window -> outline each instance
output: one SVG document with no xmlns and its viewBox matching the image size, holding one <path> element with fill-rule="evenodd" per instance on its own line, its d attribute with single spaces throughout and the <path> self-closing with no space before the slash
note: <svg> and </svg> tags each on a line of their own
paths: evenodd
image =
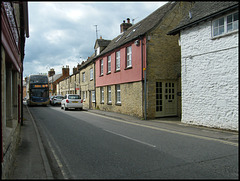
<svg viewBox="0 0 240 181">
<path fill-rule="evenodd" d="M 91 68 L 90 71 L 90 80 L 93 80 L 93 68 Z"/>
<path fill-rule="evenodd" d="M 121 94 L 120 85 L 116 85 L 116 102 L 117 104 L 121 104 Z"/>
<path fill-rule="evenodd" d="M 95 102 L 95 91 L 92 91 L 92 102 Z"/>
<path fill-rule="evenodd" d="M 104 103 L 104 88 L 102 86 L 100 89 L 100 93 L 101 103 Z"/>
<path fill-rule="evenodd" d="M 82 82 L 85 82 L 85 72 L 83 72 L 82 75 Z"/>
<path fill-rule="evenodd" d="M 108 103 L 112 104 L 110 103 L 112 103 L 111 96 L 111 86 L 108 86 Z"/>
<path fill-rule="evenodd" d="M 235 30 L 238 30 L 238 12 L 237 12 L 230 14 L 226 16 L 225 16 L 213 21 L 212 24 L 213 37 L 225 34 L 231 32 Z"/>
<path fill-rule="evenodd" d="M 111 56 L 108 56 L 107 60 L 108 64 L 108 73 L 111 73 Z"/>
<path fill-rule="evenodd" d="M 100 62 L 100 75 L 103 75 L 103 59 L 101 59 Z"/>
<path fill-rule="evenodd" d="M 84 102 L 86 98 L 86 96 L 85 91 L 82 91 L 83 99 Z"/>
<path fill-rule="evenodd" d="M 97 50 L 97 55 L 101 54 L 100 53 L 100 47 L 98 47 Z"/>
<path fill-rule="evenodd" d="M 120 51 L 119 51 L 117 52 L 116 53 L 116 71 L 120 70 Z"/>
<path fill-rule="evenodd" d="M 128 47 L 127 48 L 127 68 L 130 67 L 132 67 L 132 47 L 130 46 Z"/>
<path fill-rule="evenodd" d="M 236 13 L 234 13 L 227 16 L 227 32 L 233 31 L 238 29 L 238 12 Z"/>
</svg>

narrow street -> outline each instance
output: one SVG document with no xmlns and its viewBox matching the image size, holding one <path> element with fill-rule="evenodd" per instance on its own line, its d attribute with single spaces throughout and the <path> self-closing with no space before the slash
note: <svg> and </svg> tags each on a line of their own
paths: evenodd
<svg viewBox="0 0 240 181">
<path fill-rule="evenodd" d="M 228 134 L 220 131 L 213 131 L 209 129 L 181 126 L 177 124 L 169 125 L 157 121 L 158 128 L 151 125 L 151 121 L 136 120 L 126 121 L 122 119 L 98 115 L 89 111 L 79 111 L 71 110 L 67 111 L 61 110 L 59 106 L 49 106 L 47 107 L 28 107 L 38 127 L 53 174 L 55 178 L 66 178 L 85 179 L 89 178 L 102 179 L 126 179 L 147 178 L 170 179 L 180 179 L 193 178 L 198 179 L 209 178 L 220 179 L 238 178 L 238 143 L 231 141 L 227 141 L 223 139 L 218 139 L 224 134 Z M 172 126 L 179 127 L 179 130 L 174 130 Z M 210 134 L 215 136 L 208 136 Z"/>
</svg>

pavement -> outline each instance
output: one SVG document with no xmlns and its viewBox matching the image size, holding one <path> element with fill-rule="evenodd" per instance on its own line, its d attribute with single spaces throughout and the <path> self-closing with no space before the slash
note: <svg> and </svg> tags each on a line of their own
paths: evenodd
<svg viewBox="0 0 240 181">
<path fill-rule="evenodd" d="M 23 112 L 23 125 L 21 128 L 21 141 L 16 154 L 16 159 L 13 165 L 13 175 L 8 179 L 54 179 L 43 145 L 38 129 L 34 120 L 27 106 L 24 105 Z M 175 117 L 154 119 L 155 120 L 144 120 L 131 116 L 118 113 L 96 110 L 84 110 L 91 114 L 97 114 L 100 116 L 106 117 L 113 120 L 123 122 L 127 124 L 142 125 L 149 128 L 159 130 L 176 134 L 189 136 L 215 141 L 221 142 L 225 144 L 229 144 L 234 146 L 238 146 L 238 132 L 197 126 L 181 123 L 179 118 Z"/>
</svg>

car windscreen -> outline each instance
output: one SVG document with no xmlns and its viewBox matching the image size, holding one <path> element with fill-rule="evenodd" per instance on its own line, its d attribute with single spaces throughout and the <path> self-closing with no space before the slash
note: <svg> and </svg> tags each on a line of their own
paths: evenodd
<svg viewBox="0 0 240 181">
<path fill-rule="evenodd" d="M 71 99 L 80 99 L 82 98 L 78 95 L 69 95 L 68 98 Z"/>
<path fill-rule="evenodd" d="M 56 96 L 53 98 L 59 99 L 63 99 L 65 97 L 61 96 Z"/>
</svg>

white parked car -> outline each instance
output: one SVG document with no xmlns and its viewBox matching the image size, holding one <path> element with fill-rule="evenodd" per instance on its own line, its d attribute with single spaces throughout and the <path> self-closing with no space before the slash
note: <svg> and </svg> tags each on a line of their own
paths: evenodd
<svg viewBox="0 0 240 181">
<path fill-rule="evenodd" d="M 52 101 L 52 105 L 56 105 L 56 104 L 60 105 L 62 100 L 64 99 L 64 96 L 60 95 L 56 95 L 58 96 L 53 96 Z"/>
<path fill-rule="evenodd" d="M 69 109 L 69 108 L 73 108 L 82 110 L 83 108 L 83 101 L 80 96 L 81 95 L 73 94 L 66 94 L 64 98 L 61 102 L 61 109 L 64 109 L 65 111 Z"/>
</svg>

